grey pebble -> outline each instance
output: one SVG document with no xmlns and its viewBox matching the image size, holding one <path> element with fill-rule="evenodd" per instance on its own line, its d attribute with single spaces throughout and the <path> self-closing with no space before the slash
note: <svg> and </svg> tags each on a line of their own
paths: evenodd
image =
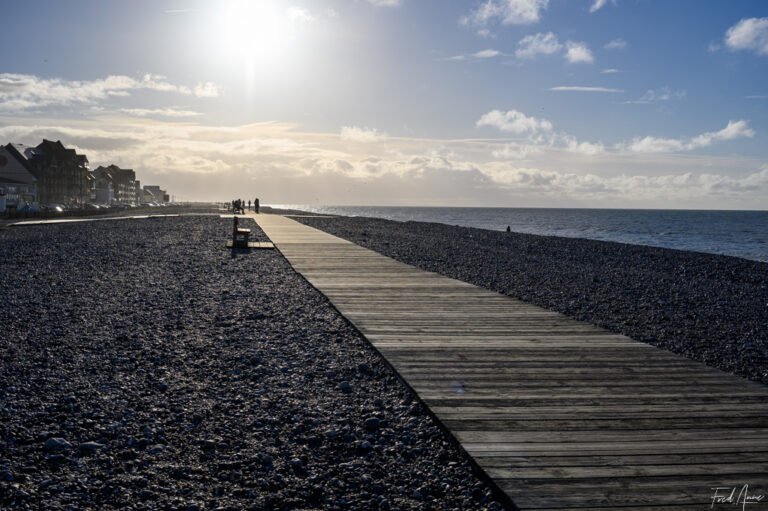
<svg viewBox="0 0 768 511">
<path fill-rule="evenodd" d="M 90 441 L 79 444 L 78 451 L 86 453 L 94 452 L 105 448 L 105 444 L 103 444 L 96 442 Z"/>
<path fill-rule="evenodd" d="M 59 451 L 68 450 L 72 448 L 72 444 L 67 441 L 63 438 L 59 437 L 52 437 L 45 441 L 44 448 L 46 451 L 53 452 Z"/>
<path fill-rule="evenodd" d="M 381 423 L 380 419 L 379 419 L 375 417 L 371 417 L 366 419 L 364 425 L 366 430 L 370 432 L 377 431 L 380 427 Z"/>
</svg>

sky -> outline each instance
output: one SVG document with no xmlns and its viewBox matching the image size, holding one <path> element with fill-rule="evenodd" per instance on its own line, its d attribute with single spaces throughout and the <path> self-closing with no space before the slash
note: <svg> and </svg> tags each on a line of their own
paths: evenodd
<svg viewBox="0 0 768 511">
<path fill-rule="evenodd" d="M 142 183 L 162 185 L 180 202 L 259 197 L 264 204 L 731 209 L 768 209 L 768 1 L 756 0 L 256 0 L 27 0 L 4 2 L 4 26 L 0 38 L 0 143 L 38 144 L 43 138 L 58 140 L 88 156 L 92 166 L 113 164 L 134 169 Z"/>
</svg>

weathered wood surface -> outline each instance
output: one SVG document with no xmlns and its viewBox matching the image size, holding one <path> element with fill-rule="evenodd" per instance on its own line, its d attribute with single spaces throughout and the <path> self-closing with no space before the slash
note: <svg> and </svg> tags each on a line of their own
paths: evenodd
<svg viewBox="0 0 768 511">
<path fill-rule="evenodd" d="M 768 389 L 645 344 L 475 286 L 411 267 L 284 217 L 261 214 L 254 218 L 291 264 L 370 340 L 500 488 L 522 509 L 616 509 L 649 511 L 667 509 L 732 509 L 734 504 L 713 504 L 714 487 L 737 487 L 736 494 L 748 483 L 750 495 L 767 495 L 762 502 L 745 506 L 754 511 L 768 508 Z"/>
</svg>

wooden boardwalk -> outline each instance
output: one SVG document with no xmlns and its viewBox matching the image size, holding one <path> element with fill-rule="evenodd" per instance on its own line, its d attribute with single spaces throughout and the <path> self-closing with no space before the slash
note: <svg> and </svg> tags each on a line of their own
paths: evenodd
<svg viewBox="0 0 768 511">
<path fill-rule="evenodd" d="M 612 509 L 652 511 L 666 509 L 742 509 L 742 505 L 712 502 L 716 491 L 725 497 L 735 487 L 734 499 L 747 483 L 749 496 L 765 496 L 761 502 L 744 506 L 751 511 L 768 510 L 768 388 L 721 372 L 657 348 L 472 285 L 420 270 L 276 214 L 253 216 L 294 268 L 331 301 L 335 307 L 359 329 L 417 393 L 480 466 L 520 509 Z"/>
</svg>

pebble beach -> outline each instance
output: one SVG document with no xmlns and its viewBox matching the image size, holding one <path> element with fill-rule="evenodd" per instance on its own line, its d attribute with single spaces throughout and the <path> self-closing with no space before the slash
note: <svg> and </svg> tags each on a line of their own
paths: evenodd
<svg viewBox="0 0 768 511">
<path fill-rule="evenodd" d="M 231 230 L 231 220 L 208 216 L 158 218 L 5 228 L 0 231 L 0 255 L 2 262 L 0 326 L 0 509 L 169 509 L 174 510 L 315 509 L 503 509 L 484 479 L 370 345 L 274 250 L 232 251 L 223 248 Z M 268 241 L 248 219 L 258 241 Z"/>
</svg>

